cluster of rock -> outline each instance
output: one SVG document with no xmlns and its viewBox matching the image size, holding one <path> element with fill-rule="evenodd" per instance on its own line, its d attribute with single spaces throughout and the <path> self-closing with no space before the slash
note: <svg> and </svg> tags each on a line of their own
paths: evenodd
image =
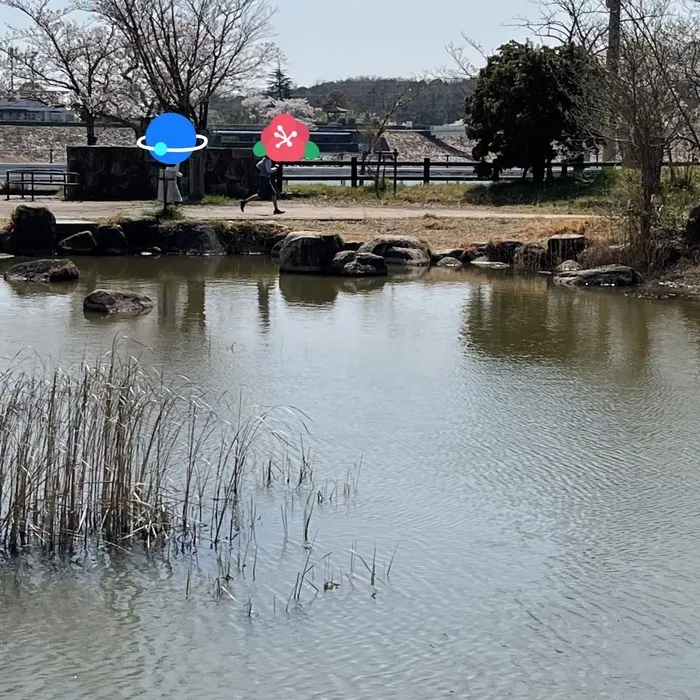
<svg viewBox="0 0 700 700">
<path fill-rule="evenodd" d="M 72 282 L 78 280 L 80 276 L 78 268 L 71 260 L 58 258 L 38 259 L 15 264 L 4 274 L 4 279 L 11 283 L 27 283 L 54 284 Z M 83 308 L 88 311 L 106 314 L 136 314 L 151 310 L 154 306 L 153 302 L 149 297 L 130 291 L 108 290 L 96 290 L 86 296 L 83 303 Z"/>
<path fill-rule="evenodd" d="M 203 255 L 270 254 L 272 247 L 290 231 L 277 223 L 246 222 L 160 221 L 153 217 L 125 218 L 116 223 L 90 224 L 57 224 L 54 214 L 48 208 L 20 205 L 14 210 L 8 231 L 0 231 L 0 252 L 19 256 L 38 257 L 60 254 L 73 256 L 92 255 L 127 255 L 142 254 Z"/>
<path fill-rule="evenodd" d="M 453 249 L 433 252 L 425 242 L 411 236 L 382 236 L 365 243 L 345 242 L 340 236 L 309 231 L 289 233 L 275 245 L 272 251 L 273 257 L 279 257 L 281 272 L 351 276 L 356 277 L 386 275 L 390 266 L 423 266 L 434 265 L 445 268 L 458 269 L 466 265 L 499 269 L 511 267 L 533 271 L 552 271 L 555 284 L 593 286 L 629 286 L 641 283 L 641 275 L 632 268 L 624 265 L 608 265 L 584 270 L 576 259 L 584 252 L 586 245 L 584 236 L 580 234 L 559 234 L 551 237 L 546 244 L 506 241 L 475 244 L 466 249 Z"/>
<path fill-rule="evenodd" d="M 58 236 L 55 216 L 46 208 L 20 205 L 14 211 L 9 230 L 0 233 L 0 252 L 23 256 L 82 255 L 216 255 L 261 254 L 279 258 L 281 272 L 360 277 L 387 275 L 390 266 L 415 267 L 434 265 L 454 270 L 467 265 L 500 269 L 510 267 L 535 272 L 554 272 L 554 283 L 566 285 L 627 286 L 641 283 L 641 275 L 628 266 L 616 265 L 579 269 L 587 251 L 585 237 L 579 233 L 563 233 L 552 236 L 544 243 L 523 243 L 515 240 L 475 243 L 466 248 L 432 251 L 426 242 L 410 236 L 379 236 L 367 242 L 349 242 L 337 234 L 312 231 L 291 232 L 280 224 L 242 221 L 218 222 L 191 221 L 161 222 L 152 217 L 126 218 L 117 223 L 93 225 L 89 228 Z"/>
<path fill-rule="evenodd" d="M 304 273 L 359 277 L 388 275 L 388 265 L 415 266 L 427 266 L 431 264 L 430 250 L 427 244 L 414 237 L 382 236 L 365 243 L 345 242 L 338 234 L 327 234 L 311 231 L 292 232 L 276 245 L 272 252 L 273 257 L 279 257 L 280 273 Z"/>
</svg>

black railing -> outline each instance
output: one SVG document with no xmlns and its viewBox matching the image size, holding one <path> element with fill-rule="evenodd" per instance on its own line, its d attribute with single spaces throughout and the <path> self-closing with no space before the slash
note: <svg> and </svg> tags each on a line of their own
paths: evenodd
<svg viewBox="0 0 700 700">
<path fill-rule="evenodd" d="M 6 200 L 9 200 L 12 193 L 13 185 L 15 190 L 19 189 L 19 193 L 24 200 L 26 194 L 31 194 L 31 201 L 35 200 L 36 186 L 62 188 L 66 198 L 68 187 L 78 186 L 80 177 L 78 173 L 56 169 L 35 169 L 27 168 L 22 169 L 7 170 L 5 184 Z"/>
</svg>

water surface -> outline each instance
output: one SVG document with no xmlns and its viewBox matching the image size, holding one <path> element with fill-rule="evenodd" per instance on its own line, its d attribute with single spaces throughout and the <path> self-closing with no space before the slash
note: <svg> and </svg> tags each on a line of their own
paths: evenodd
<svg viewBox="0 0 700 700">
<path fill-rule="evenodd" d="M 51 358 L 66 367 L 108 351 L 117 336 L 123 349 L 218 394 L 241 395 L 248 412 L 289 404 L 309 415 L 316 487 L 343 476 L 362 457 L 362 472 L 354 498 L 317 506 L 313 514 L 314 558 L 331 552 L 332 569 L 343 572 L 343 586 L 284 608 L 307 553 L 301 543 L 302 494 L 295 502 L 287 545 L 283 547 L 280 503 L 293 507 L 289 491 L 253 489 L 259 546 L 256 581 L 239 575 L 230 587 L 235 599 L 213 597 L 206 552 L 186 597 L 183 563 L 115 552 L 105 561 L 77 560 L 71 565 L 6 565 L 0 580 L 0 698 L 330 698 L 423 700 L 429 698 L 663 699 L 700 697 L 700 565 L 699 378 L 700 305 L 644 300 L 614 294 L 552 288 L 544 277 L 516 278 L 502 272 L 433 270 L 409 276 L 357 281 L 288 276 L 278 279 L 277 267 L 265 259 L 81 259 L 82 280 L 71 288 L 19 289 L 0 283 L 1 365 Z M 128 288 L 151 295 L 158 304 L 147 316 L 116 319 L 84 315 L 81 299 L 96 287 Z M 352 583 L 347 577 L 353 544 L 366 560 L 376 547 L 383 581 L 373 589 L 357 561 Z M 399 545 L 388 582 L 383 575 L 395 546 Z"/>
</svg>

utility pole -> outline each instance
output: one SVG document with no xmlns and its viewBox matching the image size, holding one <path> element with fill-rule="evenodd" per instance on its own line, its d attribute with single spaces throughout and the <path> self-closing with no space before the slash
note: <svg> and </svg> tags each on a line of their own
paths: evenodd
<svg viewBox="0 0 700 700">
<path fill-rule="evenodd" d="M 606 5 L 609 10 L 608 41 L 608 45 L 606 57 L 606 68 L 611 75 L 616 75 L 618 71 L 620 54 L 620 36 L 621 14 L 621 0 L 606 0 Z M 610 161 L 614 159 L 616 152 L 616 140 L 611 133 L 605 144 L 603 158 L 604 161 Z"/>
</svg>

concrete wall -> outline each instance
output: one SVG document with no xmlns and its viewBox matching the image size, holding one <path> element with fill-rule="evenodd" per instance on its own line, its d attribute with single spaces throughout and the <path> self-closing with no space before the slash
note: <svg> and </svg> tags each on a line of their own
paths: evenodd
<svg viewBox="0 0 700 700">
<path fill-rule="evenodd" d="M 69 189 L 69 198 L 73 200 L 91 201 L 110 200 L 147 200 L 156 198 L 159 166 L 147 151 L 137 147 L 99 146 L 68 146 L 67 151 L 67 170 L 78 174 L 81 185 Z M 256 159 L 251 150 L 206 148 L 204 152 L 205 164 L 205 193 L 210 194 L 219 194 L 231 197 L 239 197 L 249 193 L 254 186 L 257 172 L 255 168 Z M 183 176 L 180 181 L 180 188 L 184 198 L 188 194 L 189 160 L 179 166 Z"/>
</svg>

